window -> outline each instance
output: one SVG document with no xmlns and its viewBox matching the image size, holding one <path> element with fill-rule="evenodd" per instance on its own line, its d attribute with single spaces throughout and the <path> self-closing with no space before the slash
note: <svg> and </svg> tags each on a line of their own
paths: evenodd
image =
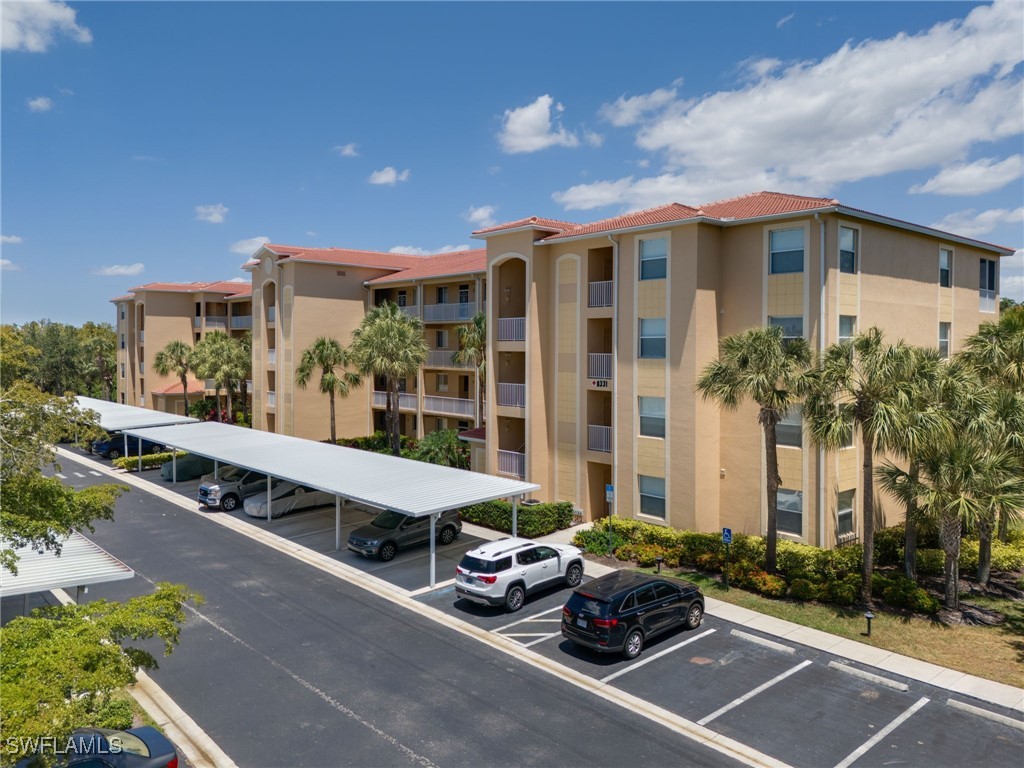
<svg viewBox="0 0 1024 768">
<path fill-rule="evenodd" d="M 644 436 L 665 437 L 665 397 L 646 397 L 640 396 L 639 401 L 640 435 Z"/>
<path fill-rule="evenodd" d="M 445 419 L 438 417 L 435 421 L 435 428 L 438 432 L 445 429 Z"/>
<path fill-rule="evenodd" d="M 125 393 L 121 393 L 120 396 L 120 400 L 121 404 L 125 404 L 126 400 L 126 396 Z"/>
<path fill-rule="evenodd" d="M 126 318 L 126 312 L 125 305 L 121 303 L 120 308 L 120 319 L 123 320 Z"/>
<path fill-rule="evenodd" d="M 666 358 L 666 323 L 665 318 L 640 318 L 640 341 L 639 358 Z"/>
<path fill-rule="evenodd" d="M 436 390 L 439 392 L 448 392 L 448 374 L 436 374 Z"/>
<path fill-rule="evenodd" d="M 940 353 L 943 358 L 948 358 L 950 353 L 949 344 L 950 329 L 951 325 L 949 322 L 939 322 L 938 343 Z"/>
<path fill-rule="evenodd" d="M 638 475 L 638 479 L 640 502 L 640 513 L 665 519 L 665 479 L 661 478 L 642 475 Z"/>
<path fill-rule="evenodd" d="M 640 241 L 640 280 L 659 279 L 665 278 L 667 274 L 667 238 L 662 238 Z"/>
<path fill-rule="evenodd" d="M 398 392 L 407 392 L 407 381 L 406 377 L 402 377 L 398 379 Z"/>
<path fill-rule="evenodd" d="M 444 330 L 438 330 L 435 335 L 436 347 L 438 349 L 446 349 L 448 346 L 448 331 Z"/>
<path fill-rule="evenodd" d="M 855 490 L 839 491 L 837 505 L 837 535 L 850 534 L 854 532 L 853 521 L 853 510 L 854 506 Z"/>
<path fill-rule="evenodd" d="M 776 425 L 776 440 L 778 446 L 782 446 L 802 448 L 802 418 L 799 406 L 795 406 L 790 409 Z"/>
<path fill-rule="evenodd" d="M 459 287 L 459 304 L 469 304 L 469 284 L 460 284 Z"/>
<path fill-rule="evenodd" d="M 436 289 L 436 294 L 437 304 L 446 304 L 448 299 L 448 286 L 438 286 Z"/>
<path fill-rule="evenodd" d="M 120 336 L 120 348 L 124 350 L 126 346 L 125 335 L 123 332 Z"/>
<path fill-rule="evenodd" d="M 840 227 L 839 234 L 839 268 L 842 273 L 856 274 L 858 267 L 858 246 L 859 232 L 855 229 L 844 227 Z"/>
<path fill-rule="evenodd" d="M 987 312 L 996 312 L 996 306 L 995 298 L 997 289 L 996 284 L 996 261 L 988 259 L 980 259 L 980 311 Z"/>
<path fill-rule="evenodd" d="M 850 341 L 856 332 L 856 316 L 851 316 L 839 315 L 839 342 Z"/>
<path fill-rule="evenodd" d="M 779 488 L 777 498 L 777 531 L 802 535 L 802 492 L 794 490 Z"/>
<path fill-rule="evenodd" d="M 769 325 L 773 327 L 779 327 L 783 329 L 783 339 L 784 343 L 798 338 L 803 338 L 803 317 L 791 317 L 775 316 L 768 318 Z"/>
<path fill-rule="evenodd" d="M 397 294 L 397 304 L 399 307 L 403 307 L 407 306 L 407 290 L 399 290 Z"/>
<path fill-rule="evenodd" d="M 656 603 L 658 599 L 653 585 L 648 585 L 638 590 L 634 593 L 637 607 L 640 608 Z"/>
<path fill-rule="evenodd" d="M 799 273 L 803 272 L 804 250 L 803 240 L 805 231 L 801 228 L 796 229 L 776 230 L 770 232 L 770 274 L 776 274 Z"/>
<path fill-rule="evenodd" d="M 125 363 L 121 363 L 120 366 L 120 376 L 121 378 L 125 378 L 126 374 L 126 367 Z"/>
<path fill-rule="evenodd" d="M 939 261 L 940 287 L 951 287 L 951 281 L 952 250 L 940 247 L 939 256 Z"/>
<path fill-rule="evenodd" d="M 458 431 L 465 431 L 469 429 L 469 422 L 461 419 L 458 423 Z"/>
</svg>

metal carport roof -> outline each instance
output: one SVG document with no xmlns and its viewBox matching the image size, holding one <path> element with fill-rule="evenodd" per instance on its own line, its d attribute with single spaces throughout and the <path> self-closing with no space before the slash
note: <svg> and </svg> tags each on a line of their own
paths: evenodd
<svg viewBox="0 0 1024 768">
<path fill-rule="evenodd" d="M 22 595 L 62 588 L 78 587 L 133 578 L 133 570 L 97 545 L 77 532 L 73 532 L 63 541 L 60 556 L 53 550 L 40 551 L 31 545 L 14 549 L 19 558 L 16 575 L 4 569 L 0 581 L 0 597 Z"/>
<path fill-rule="evenodd" d="M 174 414 L 87 397 L 79 396 L 75 399 L 80 409 L 96 411 L 99 416 L 99 426 L 110 432 L 116 432 L 131 428 L 140 428 L 198 422 L 196 418 Z"/>
</svg>

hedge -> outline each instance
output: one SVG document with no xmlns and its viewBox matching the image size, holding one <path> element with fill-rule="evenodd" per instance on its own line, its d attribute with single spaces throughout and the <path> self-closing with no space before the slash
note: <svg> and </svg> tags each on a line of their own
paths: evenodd
<svg viewBox="0 0 1024 768">
<path fill-rule="evenodd" d="M 160 452 L 162 453 L 147 454 L 142 456 L 142 470 L 158 468 L 164 463 L 172 460 L 172 452 Z M 129 471 L 138 471 L 139 460 L 138 456 L 126 456 L 112 460 L 113 466 Z M 186 455 L 186 452 L 179 451 L 176 456 L 180 458 Z"/>
<path fill-rule="evenodd" d="M 519 505 L 517 517 L 517 535 L 528 538 L 533 538 L 553 533 L 572 526 L 573 506 L 570 502 L 557 502 L 532 505 Z M 503 532 L 512 533 L 512 504 L 503 500 L 496 500 L 461 508 L 460 513 L 463 521 L 479 525 Z"/>
</svg>

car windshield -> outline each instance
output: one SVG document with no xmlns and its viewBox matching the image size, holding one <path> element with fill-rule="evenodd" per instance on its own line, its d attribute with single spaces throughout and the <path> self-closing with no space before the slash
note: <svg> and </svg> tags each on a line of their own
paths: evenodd
<svg viewBox="0 0 1024 768">
<path fill-rule="evenodd" d="M 231 466 L 219 472 L 219 481 L 232 481 L 240 479 L 244 471 L 238 467 Z"/>
<path fill-rule="evenodd" d="M 83 729 L 85 732 L 90 730 L 101 735 L 111 747 L 117 746 L 121 751 L 143 757 L 151 757 L 150 751 L 145 742 L 135 735 L 127 732 L 100 728 L 94 729 Z"/>
<path fill-rule="evenodd" d="M 511 557 L 506 557 L 495 560 L 489 560 L 480 558 L 467 554 L 460 560 L 460 567 L 465 571 L 487 574 L 499 573 L 503 571 L 508 570 L 511 566 Z"/>
<path fill-rule="evenodd" d="M 387 510 L 376 517 L 372 523 L 377 527 L 389 530 L 397 529 L 401 524 L 407 520 L 406 516 L 400 513 L 391 510 Z"/>
</svg>

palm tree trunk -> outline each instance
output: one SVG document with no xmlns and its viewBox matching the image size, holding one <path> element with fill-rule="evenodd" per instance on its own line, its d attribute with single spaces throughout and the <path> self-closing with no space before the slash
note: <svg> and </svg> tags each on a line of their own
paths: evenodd
<svg viewBox="0 0 1024 768">
<path fill-rule="evenodd" d="M 1007 543 L 1008 539 L 1008 517 L 1004 514 L 999 516 L 998 527 L 998 537 L 1001 542 Z"/>
<path fill-rule="evenodd" d="M 954 611 L 959 609 L 959 577 L 958 564 L 961 536 L 961 525 L 959 516 L 955 514 L 944 514 L 940 524 L 940 536 L 943 549 L 945 553 L 944 581 L 945 591 L 945 605 L 948 610 Z"/>
<path fill-rule="evenodd" d="M 916 582 L 916 577 L 917 525 L 915 519 L 916 511 L 916 504 L 911 501 L 907 502 L 905 514 L 904 569 L 906 577 L 912 581 Z M 909 469 L 910 482 L 916 486 L 918 479 L 918 464 L 912 460 Z"/>
<path fill-rule="evenodd" d="M 335 395 L 333 389 L 329 393 L 330 417 L 330 436 L 332 444 L 336 444 L 337 440 L 336 435 L 335 410 Z"/>
<path fill-rule="evenodd" d="M 187 384 L 187 373 L 183 373 L 180 378 L 183 388 L 183 395 L 185 407 L 185 415 L 188 416 L 189 414 L 189 404 Z"/>
<path fill-rule="evenodd" d="M 400 421 L 399 417 L 400 409 L 400 397 L 397 379 L 388 378 L 389 403 L 391 408 L 391 419 L 389 423 L 391 448 L 394 456 L 399 456 L 401 451 L 400 428 Z"/>
<path fill-rule="evenodd" d="M 763 425 L 766 459 L 767 519 L 766 544 L 766 570 L 770 573 L 775 573 L 777 565 L 777 519 L 778 489 L 781 482 L 778 471 L 777 438 L 775 423 L 769 418 L 764 418 Z"/>
<path fill-rule="evenodd" d="M 873 536 L 874 532 L 873 499 L 873 441 L 866 428 L 862 427 L 862 443 L 864 452 L 862 476 L 863 498 L 863 538 L 862 587 L 861 594 L 862 600 L 866 606 L 870 607 L 872 603 L 873 552 L 874 548 Z"/>
<path fill-rule="evenodd" d="M 994 526 L 991 518 L 987 518 L 979 521 L 978 529 L 979 535 L 979 558 L 977 572 L 977 581 L 983 586 L 987 586 L 989 581 L 991 568 L 992 535 Z"/>
<path fill-rule="evenodd" d="M 232 399 L 232 382 L 229 380 L 226 387 L 226 404 L 227 412 L 224 420 L 227 424 L 233 422 Z"/>
</svg>

